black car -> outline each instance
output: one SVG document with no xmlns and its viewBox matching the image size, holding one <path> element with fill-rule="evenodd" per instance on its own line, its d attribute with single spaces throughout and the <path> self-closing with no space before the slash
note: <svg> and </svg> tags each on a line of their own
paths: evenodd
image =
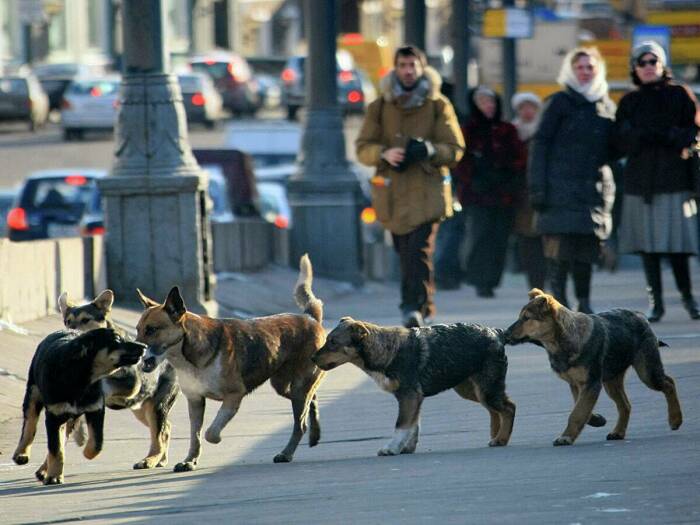
<svg viewBox="0 0 700 525">
<path fill-rule="evenodd" d="M 45 124 L 48 118 L 49 108 L 48 99 L 36 77 L 31 74 L 17 74 L 15 75 L 0 76 L 0 121 L 24 121 L 28 123 L 30 131 L 34 131 Z"/>
<path fill-rule="evenodd" d="M 194 73 L 184 74 L 184 73 L 177 76 L 180 87 L 188 123 L 199 123 L 203 124 L 210 129 L 214 128 L 217 121 L 221 118 L 222 104 L 222 100 L 211 79 L 208 75 L 201 73 Z"/>
<path fill-rule="evenodd" d="M 260 88 L 252 73 L 252 71 L 244 57 L 232 52 L 217 51 L 192 57 L 188 63 L 193 71 L 208 74 L 212 79 L 217 90 L 221 94 L 224 106 L 235 115 L 253 115 L 261 106 Z"/>
<path fill-rule="evenodd" d="M 100 170 L 61 169 L 35 172 L 28 177 L 19 191 L 14 207 L 7 214 L 7 227 L 9 240 L 16 241 L 75 236 L 80 235 L 80 221 L 87 206 L 97 189 L 96 179 L 104 176 L 107 172 Z"/>
<path fill-rule="evenodd" d="M 365 107 L 375 96 L 376 92 L 370 81 L 365 80 L 359 70 L 355 68 L 351 55 L 345 51 L 341 50 L 336 53 L 337 81 L 337 89 L 338 103 L 344 114 L 353 113 L 360 113 L 364 111 Z M 282 105 L 286 107 L 288 120 L 294 120 L 299 109 L 305 105 L 306 90 L 305 85 L 305 56 L 293 56 L 289 57 L 281 74 L 282 86 Z"/>
</svg>

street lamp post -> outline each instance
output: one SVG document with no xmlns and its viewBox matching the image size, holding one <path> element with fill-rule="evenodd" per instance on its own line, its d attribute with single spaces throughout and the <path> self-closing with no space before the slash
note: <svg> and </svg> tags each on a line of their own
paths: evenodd
<svg viewBox="0 0 700 525">
<path fill-rule="evenodd" d="M 293 215 L 290 250 L 293 265 L 303 253 L 309 253 L 316 274 L 359 284 L 362 280 L 362 259 L 359 211 L 360 186 L 346 158 L 343 123 L 337 98 L 336 41 L 336 0 L 305 0 L 305 17 L 307 22 L 308 54 L 306 62 L 306 93 L 308 111 L 302 139 L 302 149 L 299 160 L 299 171 L 290 181 L 288 189 Z"/>
<path fill-rule="evenodd" d="M 405 8 L 404 39 L 404 43 L 412 44 L 426 52 L 425 43 L 426 21 L 426 8 L 424 0 L 405 0 L 404 4 Z"/>
<path fill-rule="evenodd" d="M 188 308 L 194 311 L 213 313 L 210 234 L 206 214 L 206 194 L 207 180 L 194 159 L 188 141 L 185 112 L 177 79 L 168 73 L 169 63 L 164 46 L 164 0 L 122 0 L 123 29 L 123 73 L 121 101 L 116 132 L 115 159 L 111 174 L 97 183 L 104 198 L 106 223 L 106 259 L 108 284 L 122 301 L 133 301 L 137 287 L 152 298 L 163 299 L 173 285 L 179 285 Z"/>
</svg>

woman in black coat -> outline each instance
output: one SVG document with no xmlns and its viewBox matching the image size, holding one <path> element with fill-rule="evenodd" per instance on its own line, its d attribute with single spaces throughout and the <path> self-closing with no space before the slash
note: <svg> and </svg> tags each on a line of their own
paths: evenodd
<svg viewBox="0 0 700 525">
<path fill-rule="evenodd" d="M 624 173 L 624 197 L 620 233 L 620 248 L 621 252 L 641 254 L 643 261 L 650 307 L 647 317 L 652 322 L 659 321 L 664 314 L 660 262 L 662 255 L 669 258 L 683 305 L 692 319 L 700 319 L 700 313 L 692 294 L 688 257 L 698 252 L 697 239 L 696 204 L 691 195 L 697 191 L 696 178 L 688 152 L 698 133 L 698 118 L 694 98 L 685 88 L 672 82 L 666 66 L 666 53 L 656 42 L 644 42 L 632 51 L 630 63 L 632 80 L 639 87 L 622 98 L 617 112 L 616 137 L 618 145 L 627 158 Z"/>
<path fill-rule="evenodd" d="M 609 143 L 612 135 L 615 106 L 609 98 L 604 64 L 597 48 L 576 48 L 566 56 L 557 82 L 565 88 L 551 96 L 546 103 L 538 130 L 531 142 L 528 173 L 529 201 L 537 213 L 536 228 L 543 235 L 544 249 L 548 264 L 548 279 L 552 293 L 563 305 L 568 305 L 566 294 L 567 276 L 572 273 L 579 311 L 591 314 L 590 289 L 593 263 L 599 258 L 600 242 L 609 236 L 612 224 L 610 213 L 614 199 L 614 184 L 611 171 L 607 165 L 610 155 Z"/>
</svg>

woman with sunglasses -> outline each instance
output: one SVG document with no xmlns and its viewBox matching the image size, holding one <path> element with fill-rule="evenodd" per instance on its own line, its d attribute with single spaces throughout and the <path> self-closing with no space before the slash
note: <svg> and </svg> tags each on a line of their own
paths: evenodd
<svg viewBox="0 0 700 525">
<path fill-rule="evenodd" d="M 592 264 L 599 259 L 601 242 L 609 236 L 612 224 L 610 213 L 614 199 L 614 181 L 608 164 L 615 106 L 609 98 L 604 63 L 597 48 L 577 48 L 566 55 L 557 82 L 564 88 L 550 97 L 546 103 L 538 130 L 531 141 L 528 174 L 529 201 L 536 213 L 536 229 L 543 237 L 544 254 L 547 260 L 549 287 L 558 301 L 567 306 L 566 288 L 569 273 L 573 278 L 578 311 L 591 314 L 590 295 Z"/>
<path fill-rule="evenodd" d="M 693 95 L 685 88 L 672 81 L 664 48 L 649 40 L 634 48 L 630 57 L 631 79 L 638 88 L 622 97 L 616 116 L 616 139 L 621 150 L 627 157 L 623 179 L 624 195 L 620 233 L 620 252 L 640 254 L 643 261 L 650 307 L 646 317 L 652 322 L 659 321 L 665 312 L 663 300 L 660 261 L 663 256 L 669 259 L 684 308 L 692 319 L 700 319 L 700 312 L 692 293 L 688 258 L 698 251 L 696 204 L 692 195 L 698 190 L 687 150 L 696 139 L 699 120 Z"/>
</svg>

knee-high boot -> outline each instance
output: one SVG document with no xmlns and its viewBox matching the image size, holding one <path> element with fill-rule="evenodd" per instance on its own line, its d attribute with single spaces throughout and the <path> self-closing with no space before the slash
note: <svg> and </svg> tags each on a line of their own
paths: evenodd
<svg viewBox="0 0 700 525">
<path fill-rule="evenodd" d="M 691 318 L 695 320 L 700 319 L 700 312 L 697 304 L 692 294 L 692 288 L 690 276 L 688 256 L 684 254 L 674 254 L 670 256 L 672 268 L 678 289 L 681 294 L 682 299 L 682 303 Z"/>
<path fill-rule="evenodd" d="M 567 280 L 569 265 L 567 261 L 560 261 L 552 259 L 547 259 L 549 277 L 548 279 L 552 294 L 559 303 L 568 308 L 567 293 Z"/>
<path fill-rule="evenodd" d="M 646 254 L 642 254 L 642 259 L 647 285 L 647 290 L 649 302 L 649 309 L 646 314 L 647 319 L 651 322 L 658 322 L 663 316 L 665 312 L 662 293 L 662 286 L 660 262 L 660 256 L 656 254 Z"/>
<path fill-rule="evenodd" d="M 590 263 L 580 262 L 573 262 L 572 273 L 575 292 L 578 303 L 578 311 L 582 313 L 591 314 L 593 313 L 590 304 L 590 293 L 592 270 L 592 266 Z"/>
</svg>

